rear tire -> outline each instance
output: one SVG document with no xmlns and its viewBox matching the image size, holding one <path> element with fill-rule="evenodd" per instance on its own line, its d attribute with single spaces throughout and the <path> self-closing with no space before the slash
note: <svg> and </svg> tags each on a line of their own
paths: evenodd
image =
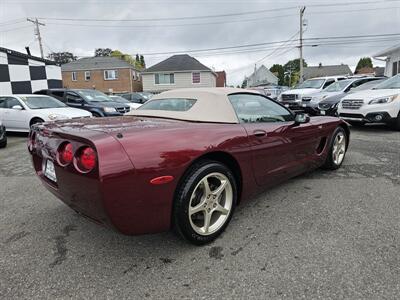
<svg viewBox="0 0 400 300">
<path fill-rule="evenodd" d="M 0 143 L 0 148 L 5 148 L 7 145 L 7 138 L 6 138 L 1 142 Z"/>
<path fill-rule="evenodd" d="M 231 170 L 224 165 L 218 162 L 209 160 L 203 160 L 193 165 L 187 172 L 177 190 L 175 195 L 172 219 L 175 231 L 182 237 L 192 243 L 197 245 L 201 245 L 209 243 L 215 239 L 224 231 L 231 219 L 237 202 L 237 184 Z"/>
<path fill-rule="evenodd" d="M 335 170 L 339 168 L 342 164 L 344 160 L 348 145 L 348 137 L 345 131 L 342 127 L 337 127 L 332 135 L 332 138 L 329 145 L 329 148 L 326 160 L 323 166 L 324 169 Z"/>
</svg>

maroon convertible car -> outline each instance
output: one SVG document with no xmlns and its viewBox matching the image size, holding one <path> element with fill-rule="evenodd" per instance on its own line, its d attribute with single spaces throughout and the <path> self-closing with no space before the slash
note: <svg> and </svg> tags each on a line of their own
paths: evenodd
<svg viewBox="0 0 400 300">
<path fill-rule="evenodd" d="M 157 95 L 138 109 L 122 117 L 80 119 L 40 124 L 32 127 L 29 138 L 28 149 L 32 156 L 34 169 L 46 188 L 77 212 L 98 223 L 109 226 L 125 234 L 138 234 L 160 232 L 172 228 L 180 235 L 195 244 L 202 244 L 212 241 L 225 229 L 233 215 L 235 206 L 268 187 L 315 168 L 322 167 L 335 170 L 342 164 L 349 141 L 349 130 L 346 123 L 335 117 L 309 117 L 304 114 L 294 114 L 278 103 L 256 92 L 239 89 L 218 88 L 208 89 L 198 88 L 168 91 Z"/>
</svg>

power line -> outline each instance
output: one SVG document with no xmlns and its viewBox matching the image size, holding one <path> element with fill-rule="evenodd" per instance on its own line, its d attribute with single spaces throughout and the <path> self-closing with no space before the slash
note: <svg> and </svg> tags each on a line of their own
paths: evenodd
<svg viewBox="0 0 400 300">
<path fill-rule="evenodd" d="M 189 16 L 184 17 L 152 18 L 147 18 L 125 19 L 107 19 L 73 18 L 67 18 L 45 17 L 38 17 L 38 19 L 45 20 L 69 21 L 100 22 L 135 22 L 168 21 L 172 21 L 189 20 L 198 19 L 221 18 L 239 16 L 261 14 L 268 12 L 284 11 L 298 9 L 298 6 L 288 6 L 290 7 L 285 7 L 252 11 L 223 14 L 213 15 Z M 361 5 L 378 4 L 396 2 L 400 2 L 400 0 L 388 0 L 383 2 L 369 1 L 365 1 L 353 3 L 344 2 L 331 4 L 312 4 L 306 6 L 310 7 L 325 7 L 348 6 Z"/>
</svg>

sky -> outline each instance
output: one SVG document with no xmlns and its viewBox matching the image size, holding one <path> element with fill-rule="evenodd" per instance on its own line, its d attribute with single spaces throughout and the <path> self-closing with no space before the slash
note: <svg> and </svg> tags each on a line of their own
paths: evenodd
<svg viewBox="0 0 400 300">
<path fill-rule="evenodd" d="M 51 52 L 68 51 L 79 57 L 92 56 L 95 48 L 113 48 L 132 55 L 139 53 L 144 55 L 148 67 L 176 53 L 187 53 L 215 71 L 226 70 L 228 84 L 237 85 L 254 70 L 255 64 L 270 67 L 276 63 L 282 64 L 299 57 L 299 10 L 302 5 L 306 7 L 304 15 L 307 24 L 304 29 L 304 58 L 308 65 L 348 64 L 353 71 L 360 57 L 371 56 L 380 51 L 400 43 L 400 0 L 339 0 L 335 1 L 315 0 L 296 1 L 292 0 L 249 0 L 245 1 L 231 0 L 113 0 L 53 0 L 0 0 L 0 46 L 18 51 L 25 52 L 25 46 L 29 46 L 33 55 L 40 56 L 38 43 L 34 35 L 34 25 L 25 18 L 37 18 L 46 26 L 40 26 L 45 55 Z M 374 65 L 383 66 L 384 62 L 374 60 Z M 328 37 L 342 37 L 340 39 L 319 40 Z"/>
</svg>

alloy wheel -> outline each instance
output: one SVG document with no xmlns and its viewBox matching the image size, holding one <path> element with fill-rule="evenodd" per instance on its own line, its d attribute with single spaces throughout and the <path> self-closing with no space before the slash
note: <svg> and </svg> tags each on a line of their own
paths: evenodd
<svg viewBox="0 0 400 300">
<path fill-rule="evenodd" d="M 188 213 L 191 226 L 195 232 L 201 235 L 211 235 L 220 229 L 227 221 L 233 205 L 233 192 L 232 185 L 227 176 L 218 172 L 208 174 L 200 180 L 193 191 L 190 199 Z"/>
<path fill-rule="evenodd" d="M 337 165 L 340 165 L 342 162 L 344 158 L 346 150 L 346 138 L 343 132 L 339 132 L 336 136 L 334 141 L 332 153 L 333 162 Z"/>
</svg>

